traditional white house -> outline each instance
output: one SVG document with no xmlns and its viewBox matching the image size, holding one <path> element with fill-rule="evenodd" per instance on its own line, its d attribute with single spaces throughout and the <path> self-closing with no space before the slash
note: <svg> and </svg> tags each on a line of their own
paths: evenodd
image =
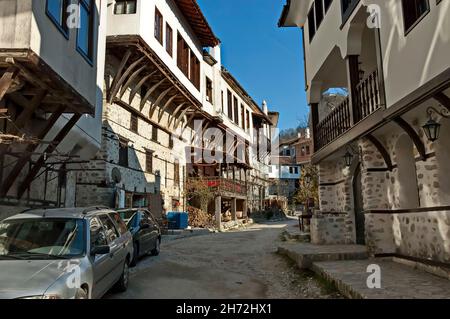
<svg viewBox="0 0 450 319">
<path fill-rule="evenodd" d="M 154 212 L 183 210 L 187 209 L 185 186 L 189 179 L 207 178 L 209 187 L 222 190 L 212 209 L 218 216 L 231 205 L 234 216 L 246 216 L 248 196 L 246 178 L 251 168 L 250 146 L 254 136 L 252 130 L 255 126 L 264 128 L 264 134 L 268 137 L 270 119 L 248 95 L 245 91 L 222 65 L 220 43 L 195 0 L 165 0 L 129 1 L 109 0 L 107 8 L 108 25 L 107 29 L 102 138 L 102 149 L 90 162 L 85 171 L 77 175 L 77 206 L 104 205 L 115 207 L 150 207 Z M 233 156 L 234 161 L 228 165 L 204 161 L 204 153 L 214 144 L 219 144 L 215 151 Z M 209 129 L 216 129 L 223 134 L 223 141 L 209 137 Z M 230 145 L 226 144 L 226 131 L 235 136 Z M 232 107 L 228 113 L 228 102 Z M 228 99 L 229 91 L 232 97 Z"/>
<path fill-rule="evenodd" d="M 97 152 L 101 142 L 102 89 L 105 51 L 106 21 L 106 1 L 75 1 L 72 6 L 70 1 L 51 1 L 11 0 L 0 2 L 0 102 L 1 114 L 0 173 L 0 204 L 2 208 L 0 218 L 28 207 L 42 206 L 47 207 L 74 206 L 76 193 L 74 176 L 77 170 L 82 169 L 81 163 L 89 159 Z"/>
<path fill-rule="evenodd" d="M 314 243 L 332 244 L 353 243 L 366 244 L 374 256 L 392 256 L 435 265 L 450 264 L 450 186 L 448 176 L 450 145 L 446 137 L 450 131 L 449 109 L 450 103 L 450 3 L 446 1 L 424 0 L 411 1 L 357 0 L 289 0 L 285 6 L 279 26 L 302 28 L 308 101 L 311 107 L 315 151 L 312 160 L 320 169 L 320 209 L 316 212 L 312 224 L 312 239 Z M 344 92 L 340 103 L 322 103 L 329 92 Z"/>
</svg>

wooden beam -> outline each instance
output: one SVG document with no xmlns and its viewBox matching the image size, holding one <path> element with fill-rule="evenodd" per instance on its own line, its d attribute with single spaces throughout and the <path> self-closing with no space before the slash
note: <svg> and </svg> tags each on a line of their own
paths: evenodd
<svg viewBox="0 0 450 319">
<path fill-rule="evenodd" d="M 181 112 L 181 108 L 185 105 L 186 105 L 186 102 L 184 102 L 182 103 L 176 107 L 175 111 L 172 114 L 170 118 L 168 123 L 168 127 L 170 127 L 170 126 L 176 117 L 176 113 L 177 115 L 180 110 Z"/>
<path fill-rule="evenodd" d="M 6 71 L 2 76 L 0 79 L 0 100 L 2 100 L 13 83 L 19 72 L 18 68 L 11 66 Z"/>
<path fill-rule="evenodd" d="M 377 138 L 370 134 L 369 133 L 366 137 L 377 149 L 383 158 L 387 166 L 388 171 L 392 171 L 394 167 L 392 163 L 391 157 L 390 157 L 389 153 L 384 146 Z"/>
<path fill-rule="evenodd" d="M 149 118 L 152 118 L 154 114 L 154 113 L 159 105 L 166 95 L 170 93 L 170 92 L 174 88 L 170 87 L 169 88 L 162 92 L 153 104 L 152 104 L 149 115 Z"/>
<path fill-rule="evenodd" d="M 110 104 L 111 104 L 114 97 L 113 92 L 118 90 L 117 85 L 119 81 L 126 64 L 131 56 L 131 50 L 128 49 L 123 57 L 116 74 L 111 85 L 110 90 L 109 90 L 107 99 Z"/>
<path fill-rule="evenodd" d="M 186 122 L 186 123 L 181 131 L 181 134 L 180 135 L 182 136 L 187 128 L 194 118 L 195 116 L 195 111 L 188 119 Z"/>
<path fill-rule="evenodd" d="M 52 144 L 49 145 L 42 155 L 34 165 L 29 172 L 19 187 L 18 192 L 18 198 L 20 199 L 29 187 L 36 176 L 45 164 L 46 158 L 45 154 L 49 154 L 53 153 L 75 125 L 81 117 L 81 114 L 74 114 L 70 120 L 67 123 L 61 130 L 54 139 Z"/>
<path fill-rule="evenodd" d="M 144 65 L 132 73 L 128 79 L 122 87 L 120 91 L 119 98 L 121 99 L 129 87 L 141 72 L 145 70 L 147 67 L 148 66 Z"/>
<path fill-rule="evenodd" d="M 427 158 L 425 146 L 418 134 L 411 125 L 408 124 L 404 119 L 399 116 L 400 117 L 394 118 L 394 122 L 402 128 L 408 135 L 411 139 L 412 141 L 415 145 L 420 155 L 420 157 L 422 161 L 426 161 Z"/>
<path fill-rule="evenodd" d="M 174 129 L 176 129 L 179 125 L 186 114 L 191 108 L 190 109 L 189 107 L 185 109 L 178 117 L 174 125 Z M 195 116 L 195 112 L 194 115 L 192 116 Z"/>
<path fill-rule="evenodd" d="M 125 82 L 127 78 L 130 74 L 144 59 L 144 57 L 142 57 L 136 61 L 129 66 L 124 73 L 120 75 L 120 78 L 112 89 L 111 92 L 111 97 L 112 95 L 111 101 L 116 97 L 118 93 L 120 88 L 122 87 Z"/>
<path fill-rule="evenodd" d="M 170 105 L 178 96 L 180 95 L 176 94 L 175 95 L 168 99 L 164 106 L 160 109 L 158 118 L 158 122 L 160 122 L 164 114 L 164 113 Z"/>
<path fill-rule="evenodd" d="M 129 100 L 129 104 L 132 104 L 134 98 L 143 85 L 155 74 L 157 73 L 157 71 L 153 71 L 153 72 L 143 77 L 132 90 L 130 94 Z"/>
<path fill-rule="evenodd" d="M 140 108 L 142 110 L 153 92 L 161 85 L 166 81 L 166 78 L 163 79 L 151 87 L 147 92 L 144 97 L 144 98 L 141 99 Z"/>
<path fill-rule="evenodd" d="M 15 127 L 18 129 L 22 129 L 29 120 L 38 107 L 39 107 L 46 96 L 47 95 L 47 91 L 43 90 L 41 90 L 38 94 L 34 96 L 27 107 L 22 111 L 17 119 L 14 123 Z"/>
<path fill-rule="evenodd" d="M 445 94 L 442 92 L 440 92 L 433 96 L 433 98 L 441 104 L 442 104 L 442 106 L 446 107 L 449 112 L 450 110 L 450 97 L 449 97 Z"/>
<path fill-rule="evenodd" d="M 0 189 L 0 197 L 6 196 L 13 184 L 16 179 L 27 163 L 30 159 L 33 153 L 38 147 L 40 145 L 34 145 L 30 144 L 22 154 L 22 155 L 8 176 L 3 182 Z M 60 117 L 63 113 L 66 107 L 65 106 L 61 106 L 56 112 L 51 115 L 42 131 L 37 135 L 37 140 L 43 140 Z"/>
</svg>

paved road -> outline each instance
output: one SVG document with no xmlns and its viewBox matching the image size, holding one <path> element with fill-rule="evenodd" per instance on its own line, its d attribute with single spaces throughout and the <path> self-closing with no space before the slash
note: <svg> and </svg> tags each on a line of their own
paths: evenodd
<svg viewBox="0 0 450 319">
<path fill-rule="evenodd" d="M 163 243 L 160 257 L 150 257 L 142 260 L 134 270 L 131 277 L 129 290 L 123 294 L 110 294 L 105 298 L 130 299 L 171 299 L 175 298 L 186 299 L 204 299 L 217 298 L 224 299 L 253 298 L 257 299 L 272 298 L 328 298 L 327 292 L 310 275 L 302 274 L 289 262 L 275 253 L 283 228 L 296 221 L 281 222 L 255 225 L 246 230 L 195 237 Z"/>
</svg>

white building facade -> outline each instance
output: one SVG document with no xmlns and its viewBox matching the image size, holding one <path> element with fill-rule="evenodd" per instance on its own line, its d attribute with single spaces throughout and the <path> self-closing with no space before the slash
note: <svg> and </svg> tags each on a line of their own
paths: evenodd
<svg viewBox="0 0 450 319">
<path fill-rule="evenodd" d="M 316 212 L 312 226 L 312 239 L 314 243 L 332 244 L 355 243 L 366 244 L 374 256 L 391 256 L 439 266 L 450 262 L 449 204 L 450 192 L 446 175 L 450 145 L 445 137 L 450 127 L 448 116 L 450 108 L 450 41 L 450 4 L 445 1 L 424 0 L 420 1 L 326 1 L 293 1 L 288 1 L 280 21 L 280 26 L 302 27 L 304 36 L 305 62 L 308 102 L 311 106 L 315 153 L 312 160 L 320 169 L 320 209 Z M 343 89 L 344 93 L 339 104 L 320 105 L 327 93 Z M 434 133 L 440 128 L 440 138 Z"/>
</svg>

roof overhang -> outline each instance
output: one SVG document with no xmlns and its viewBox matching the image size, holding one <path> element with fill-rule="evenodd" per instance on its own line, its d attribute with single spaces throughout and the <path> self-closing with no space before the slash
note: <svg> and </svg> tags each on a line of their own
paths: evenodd
<svg viewBox="0 0 450 319">
<path fill-rule="evenodd" d="M 193 30 L 199 39 L 200 42 L 203 47 L 214 47 L 220 44 L 220 40 L 216 37 L 205 17 L 202 12 L 196 0 L 177 0 L 175 2 Z"/>
<path fill-rule="evenodd" d="M 310 5 L 310 0 L 287 0 L 287 2 L 283 9 L 283 11 L 278 24 L 279 27 L 303 27 L 306 21 Z"/>
</svg>

